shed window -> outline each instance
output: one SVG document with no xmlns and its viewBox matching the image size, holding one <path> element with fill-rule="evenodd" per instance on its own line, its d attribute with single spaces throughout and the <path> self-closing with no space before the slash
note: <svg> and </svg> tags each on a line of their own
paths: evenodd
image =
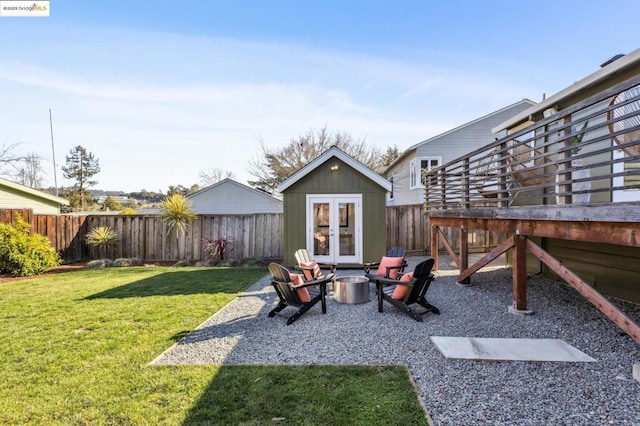
<svg viewBox="0 0 640 426">
<path fill-rule="evenodd" d="M 440 166 L 441 161 L 441 157 L 418 157 L 411 161 L 410 166 L 410 189 L 423 188 L 424 184 L 422 177 L 422 170 L 429 171 Z"/>
</svg>

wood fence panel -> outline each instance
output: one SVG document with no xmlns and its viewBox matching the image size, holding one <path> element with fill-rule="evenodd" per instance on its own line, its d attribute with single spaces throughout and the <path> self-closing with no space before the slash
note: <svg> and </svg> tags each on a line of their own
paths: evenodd
<svg viewBox="0 0 640 426">
<path fill-rule="evenodd" d="M 431 227 L 423 205 L 413 205 L 407 206 L 387 207 L 387 248 L 398 246 L 403 247 L 409 252 L 429 254 L 431 235 Z M 503 240 L 503 236 L 496 233 L 480 230 L 469 230 L 469 251 L 474 252 L 486 252 L 498 245 Z M 442 230 L 455 251 L 459 249 L 460 230 L 448 227 Z M 439 249 L 444 249 L 444 245 L 440 242 Z"/>
<path fill-rule="evenodd" d="M 279 259 L 283 257 L 282 248 L 283 214 L 230 215 L 232 216 L 199 216 L 184 235 L 176 235 L 175 229 L 168 233 L 164 220 L 160 216 L 114 215 L 95 214 L 89 215 L 33 215 L 32 210 L 16 209 L 0 209 L 0 223 L 13 223 L 18 215 L 31 225 L 32 232 L 46 236 L 52 245 L 61 255 L 65 263 L 70 263 L 99 258 L 137 257 L 147 261 L 173 261 L 182 260 L 197 261 L 206 259 L 207 255 L 204 249 L 203 237 L 219 238 L 226 236 L 235 240 L 233 257 L 243 259 L 252 258 Z M 86 233 L 99 226 L 109 227 L 119 234 L 118 244 L 99 251 L 86 245 Z"/>
</svg>

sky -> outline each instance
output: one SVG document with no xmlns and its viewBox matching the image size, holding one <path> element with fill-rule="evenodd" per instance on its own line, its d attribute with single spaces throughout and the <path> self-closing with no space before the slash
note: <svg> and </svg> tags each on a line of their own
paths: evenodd
<svg viewBox="0 0 640 426">
<path fill-rule="evenodd" d="M 321 1 L 257 0 L 92 1 L 51 0 L 47 17 L 0 17 L 0 146 L 17 143 L 17 151 L 41 155 L 46 186 L 69 187 L 73 182 L 63 178 L 61 169 L 73 146 L 83 146 L 100 161 L 94 189 L 130 192 L 145 190 L 166 193 L 170 185 L 192 186 L 200 181 L 200 172 L 215 169 L 233 173 L 239 182 L 251 181 L 250 162 L 260 158 L 262 142 L 269 149 L 283 147 L 300 135 L 326 127 L 330 132 L 345 132 L 382 150 L 395 145 L 401 152 L 417 143 L 526 98 L 538 102 L 596 71 L 605 59 L 640 48 L 640 28 L 621 18 L 640 16 L 640 3 L 635 0 L 594 1 L 542 0 L 535 2 L 472 0 Z"/>
</svg>

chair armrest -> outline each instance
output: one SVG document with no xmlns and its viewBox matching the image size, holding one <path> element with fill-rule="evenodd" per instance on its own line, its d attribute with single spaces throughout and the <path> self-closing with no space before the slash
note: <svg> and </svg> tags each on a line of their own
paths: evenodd
<svg viewBox="0 0 640 426">
<path fill-rule="evenodd" d="M 380 262 L 369 262 L 363 264 L 365 273 L 368 273 L 372 268 L 377 267 L 380 265 Z"/>
<path fill-rule="evenodd" d="M 303 284 L 295 285 L 291 285 L 291 287 L 295 289 L 309 286 L 326 284 L 327 282 L 331 281 L 335 278 L 335 274 L 329 274 L 321 278 L 309 281 L 305 281 Z"/>
<path fill-rule="evenodd" d="M 296 269 L 302 273 L 302 278 L 306 281 L 310 281 L 305 273 L 305 272 L 309 271 L 309 275 L 313 277 L 314 269 L 313 267 L 306 267 L 298 266 L 294 268 Z M 335 264 L 330 270 L 329 274 L 322 274 L 324 275 L 316 280 L 321 280 L 326 278 L 326 277 L 330 275 L 332 276 L 336 274 L 334 274 L 335 268 Z M 322 270 L 327 268 L 322 268 L 322 267 L 323 266 L 320 265 Z"/>
<path fill-rule="evenodd" d="M 337 267 L 337 264 L 331 263 L 322 263 L 324 264 L 319 264 L 320 268 L 323 269 L 329 269 L 330 271 L 330 273 L 334 273 Z"/>
<path fill-rule="evenodd" d="M 383 285 L 394 285 L 400 283 L 400 281 L 396 279 L 386 277 L 379 275 L 375 275 L 377 276 L 373 276 L 369 279 L 372 281 L 377 282 Z"/>
</svg>

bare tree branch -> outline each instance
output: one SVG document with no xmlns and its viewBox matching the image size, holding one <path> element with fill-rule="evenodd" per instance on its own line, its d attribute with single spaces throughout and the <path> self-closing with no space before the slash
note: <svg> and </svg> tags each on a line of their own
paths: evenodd
<svg viewBox="0 0 640 426">
<path fill-rule="evenodd" d="M 204 187 L 210 186 L 214 184 L 227 178 L 236 180 L 235 174 L 231 171 L 226 171 L 220 168 L 208 168 L 210 169 L 200 171 L 199 176 L 201 186 Z"/>
<path fill-rule="evenodd" d="M 320 155 L 334 145 L 378 173 L 388 165 L 389 158 L 376 147 L 367 144 L 366 139 L 354 140 L 351 134 L 344 132 L 330 133 L 326 125 L 317 131 L 310 129 L 304 134 L 290 140 L 289 144 L 284 147 L 269 149 L 261 138 L 258 139 L 262 152 L 249 162 L 249 173 L 257 179 L 249 182 L 249 184 L 274 194 L 278 185 L 288 177 Z"/>
</svg>

